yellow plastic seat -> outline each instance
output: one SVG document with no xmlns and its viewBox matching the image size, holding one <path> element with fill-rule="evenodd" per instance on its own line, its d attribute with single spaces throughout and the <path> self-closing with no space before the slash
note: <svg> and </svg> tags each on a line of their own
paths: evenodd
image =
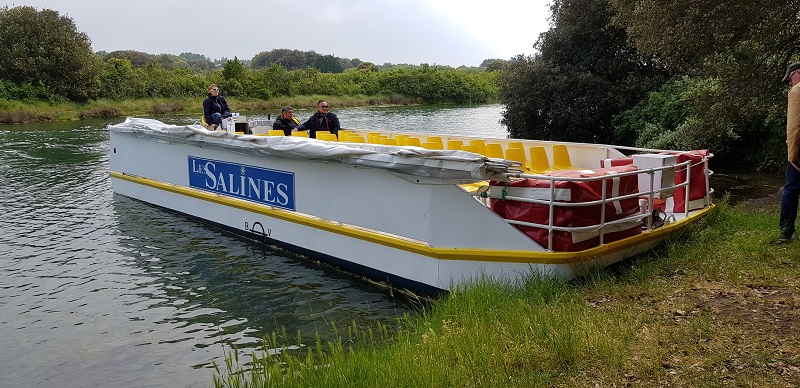
<svg viewBox="0 0 800 388">
<path fill-rule="evenodd" d="M 397 145 L 397 143 L 395 139 L 389 138 L 380 138 L 379 143 L 379 144 L 384 145 Z"/>
<path fill-rule="evenodd" d="M 405 141 L 408 137 L 409 139 L 409 135 L 401 134 L 399 134 L 394 136 L 394 138 L 396 142 L 396 145 L 401 146 L 405 145 Z"/>
<path fill-rule="evenodd" d="M 283 130 L 279 130 L 274 129 L 270 130 L 269 130 L 267 134 L 269 136 L 285 136 L 285 132 Z"/>
<path fill-rule="evenodd" d="M 339 140 L 340 139 L 346 139 L 348 135 L 352 133 L 352 131 L 350 130 L 340 130 L 337 132 Z"/>
<path fill-rule="evenodd" d="M 211 129 L 209 124 L 206 122 L 205 117 L 203 114 L 201 117 L 201 123 L 205 128 L 210 129 Z M 221 130 L 225 130 L 221 127 L 223 126 L 218 126 L 215 130 L 219 131 Z"/>
<path fill-rule="evenodd" d="M 367 143 L 369 143 L 373 144 L 377 143 L 376 137 L 380 137 L 384 135 L 381 134 L 376 132 L 369 132 L 366 137 Z"/>
<path fill-rule="evenodd" d="M 521 163 L 520 169 L 525 170 L 527 169 L 527 163 L 525 155 L 523 150 L 519 148 L 507 148 L 506 151 L 506 155 L 505 159 L 515 161 Z"/>
<path fill-rule="evenodd" d="M 346 142 L 355 143 L 364 143 L 366 142 L 364 138 L 362 136 L 353 134 L 350 134 L 347 138 Z"/>
<path fill-rule="evenodd" d="M 534 173 L 543 174 L 547 173 L 552 171 L 548 159 L 545 149 L 542 147 L 530 147 L 530 159 L 529 170 Z"/>
<path fill-rule="evenodd" d="M 463 147 L 463 142 L 460 140 L 448 140 L 447 145 L 447 149 L 450 150 L 459 150 Z"/>
<path fill-rule="evenodd" d="M 384 135 L 378 134 L 379 135 L 372 136 L 371 139 L 367 139 L 367 143 L 374 144 L 381 144 L 381 140 L 383 139 L 387 139 L 388 137 Z"/>
<path fill-rule="evenodd" d="M 336 135 L 329 133 L 331 132 L 325 133 L 316 132 L 316 139 L 326 141 L 335 142 L 339 141 Z"/>
<path fill-rule="evenodd" d="M 420 139 L 415 137 L 410 137 L 405 140 L 405 146 L 413 146 L 420 147 L 422 146 L 421 143 Z"/>
<path fill-rule="evenodd" d="M 461 148 L 461 151 L 471 152 L 474 153 L 481 154 L 478 146 L 471 144 L 467 145 L 463 145 Z"/>
<path fill-rule="evenodd" d="M 499 143 L 487 143 L 485 146 L 485 154 L 487 157 L 494 158 L 499 158 L 503 159 L 504 155 L 502 147 Z"/>
<path fill-rule="evenodd" d="M 477 139 L 474 139 L 470 140 L 470 145 L 475 145 L 478 149 L 478 153 L 485 155 L 486 153 L 486 148 L 485 141 L 483 140 Z"/>
<path fill-rule="evenodd" d="M 524 150 L 524 146 L 522 142 L 518 142 L 514 141 L 516 142 L 509 142 L 508 144 L 508 148 L 519 148 Z"/>
<path fill-rule="evenodd" d="M 360 139 L 363 143 L 365 140 L 366 139 L 362 136 L 358 134 L 352 133 L 351 133 L 344 135 L 344 138 L 341 134 L 340 136 L 340 140 L 343 139 L 346 141 L 351 141 L 351 139 Z"/>
<path fill-rule="evenodd" d="M 567 147 L 564 145 L 553 145 L 553 168 L 557 170 L 575 170 L 579 168 L 571 164 L 569 153 Z"/>
<path fill-rule="evenodd" d="M 317 139 L 322 134 L 331 134 L 331 132 L 329 131 L 317 131 L 315 132 Z"/>
<path fill-rule="evenodd" d="M 442 149 L 441 144 L 436 142 L 432 142 L 428 141 L 421 144 L 422 148 L 424 148 L 432 150 L 440 150 Z"/>
<path fill-rule="evenodd" d="M 438 144 L 436 149 L 444 149 L 444 144 L 441 137 L 435 136 L 431 136 L 427 137 L 427 142 L 433 142 Z"/>
<path fill-rule="evenodd" d="M 308 138 L 309 136 L 308 132 L 306 131 L 294 131 L 296 132 L 292 132 L 292 136 L 299 137 L 303 137 Z"/>
</svg>

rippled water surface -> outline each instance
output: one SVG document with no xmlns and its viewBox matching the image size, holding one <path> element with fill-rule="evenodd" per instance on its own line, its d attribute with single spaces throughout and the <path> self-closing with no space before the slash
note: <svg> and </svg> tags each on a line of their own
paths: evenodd
<svg viewBox="0 0 800 388">
<path fill-rule="evenodd" d="M 408 304 L 388 290 L 299 257 L 247 241 L 192 220 L 112 193 L 108 167 L 108 133 L 104 127 L 119 120 L 0 126 L 0 370 L 0 387 L 211 386 L 212 359 L 221 364 L 233 344 L 244 354 L 261 349 L 261 337 L 284 327 L 291 338 L 299 331 L 304 338 L 330 335 L 329 323 L 343 327 L 355 321 L 363 325 L 380 320 L 391 320 L 409 311 Z M 346 127 L 506 136 L 498 123 L 501 107 L 497 105 L 467 107 L 361 108 L 337 111 Z M 192 123 L 195 117 L 161 117 L 166 123 Z"/>
</svg>

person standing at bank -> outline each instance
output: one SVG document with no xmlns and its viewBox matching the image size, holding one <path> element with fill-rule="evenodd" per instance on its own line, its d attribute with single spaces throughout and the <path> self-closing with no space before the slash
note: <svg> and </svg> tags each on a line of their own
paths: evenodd
<svg viewBox="0 0 800 388">
<path fill-rule="evenodd" d="M 224 97 L 220 95 L 219 88 L 216 84 L 210 84 L 208 96 L 203 102 L 204 116 L 206 122 L 212 130 L 215 130 L 222 125 L 222 119 L 231 116 L 230 109 Z"/>
<path fill-rule="evenodd" d="M 273 129 L 279 130 L 283 130 L 286 136 L 291 136 L 293 131 L 296 131 L 300 124 L 299 120 L 293 116 L 293 108 L 290 106 L 286 106 L 282 108 L 281 116 L 277 118 L 273 124 Z"/>
<path fill-rule="evenodd" d="M 320 100 L 317 104 L 317 111 L 305 122 L 296 129 L 301 130 L 309 130 L 309 137 L 316 138 L 316 131 L 328 131 L 338 137 L 338 132 L 340 128 L 340 123 L 338 117 L 333 113 L 329 111 L 329 107 L 327 101 Z"/>
<path fill-rule="evenodd" d="M 780 221 L 779 220 L 780 236 L 774 243 L 789 243 L 794 235 L 800 194 L 800 60 L 789 65 L 781 82 L 788 82 L 791 89 L 788 94 L 787 119 L 786 133 L 787 137 L 788 161 L 785 184 L 781 202 Z"/>
</svg>

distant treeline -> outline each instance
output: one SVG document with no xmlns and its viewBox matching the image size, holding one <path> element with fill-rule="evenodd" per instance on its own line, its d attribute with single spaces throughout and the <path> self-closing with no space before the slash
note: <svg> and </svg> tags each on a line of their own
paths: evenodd
<svg viewBox="0 0 800 388">
<path fill-rule="evenodd" d="M 288 70 L 278 63 L 265 68 L 253 70 L 235 58 L 227 62 L 220 69 L 201 71 L 184 67 L 169 70 L 152 61 L 141 67 L 134 67 L 128 59 L 111 58 L 102 62 L 99 78 L 100 87 L 96 97 L 115 99 L 133 99 L 153 97 L 176 97 L 205 96 L 209 83 L 219 84 L 224 95 L 245 98 L 266 99 L 283 96 L 314 95 L 346 96 L 357 95 L 400 95 L 423 103 L 456 102 L 484 102 L 498 99 L 499 88 L 496 82 L 497 72 L 488 72 L 482 69 L 456 69 L 435 66 L 397 67 L 382 69 L 367 62 L 361 62 L 358 68 L 351 68 L 339 73 L 324 72 L 314 66 L 295 70 Z"/>
<path fill-rule="evenodd" d="M 0 100 L 37 102 L 82 101 L 101 99 L 120 100 L 150 98 L 193 97 L 204 98 L 210 83 L 220 84 L 224 95 L 242 98 L 263 99 L 285 96 L 310 95 L 346 96 L 350 95 L 387 96 L 399 95 L 408 100 L 429 103 L 452 102 L 484 102 L 497 99 L 500 92 L 496 82 L 497 72 L 479 68 L 454 68 L 440 66 L 378 65 L 356 59 L 347 59 L 296 50 L 280 49 L 260 53 L 248 61 L 222 59 L 213 61 L 203 55 L 192 53 L 155 55 L 129 50 L 92 53 L 88 36 L 77 31 L 72 19 L 47 9 L 41 10 L 28 6 L 0 9 L 0 43 L 4 48 L 0 53 Z"/>
</svg>

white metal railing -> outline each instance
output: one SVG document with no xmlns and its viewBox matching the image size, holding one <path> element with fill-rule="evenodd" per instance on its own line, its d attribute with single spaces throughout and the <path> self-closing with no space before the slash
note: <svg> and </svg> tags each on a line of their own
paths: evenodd
<svg viewBox="0 0 800 388">
<path fill-rule="evenodd" d="M 708 160 L 712 158 L 714 154 L 708 154 L 695 164 L 690 160 L 677 164 L 666 166 L 592 177 L 571 177 L 525 174 L 521 169 L 516 171 L 513 167 L 521 167 L 521 163 L 508 161 L 511 172 L 506 175 L 510 179 L 528 178 L 549 181 L 549 199 L 545 200 L 541 199 L 502 195 L 502 199 L 507 200 L 525 202 L 548 206 L 548 224 L 537 223 L 503 218 L 507 223 L 517 225 L 540 228 L 548 230 L 548 242 L 547 251 L 553 251 L 553 231 L 577 232 L 586 231 L 598 231 L 599 245 L 603 245 L 606 226 L 619 225 L 635 222 L 642 223 L 646 221 L 646 230 L 654 230 L 652 216 L 654 208 L 654 202 L 656 194 L 672 191 L 679 188 L 685 187 L 684 206 L 684 217 L 689 217 L 691 194 L 691 175 L 696 166 L 704 166 L 702 172 L 705 176 L 705 207 L 711 204 L 711 196 L 714 190 L 710 188 L 710 177 L 714 172 L 706 168 Z M 580 202 L 567 202 L 556 200 L 556 182 L 572 181 L 577 182 L 597 181 L 601 180 L 601 198 L 597 200 Z M 555 207 L 586 207 L 600 205 L 600 219 L 598 224 L 576 227 L 554 226 Z M 639 174 L 648 174 L 650 178 L 649 183 L 649 190 L 622 195 L 607 197 L 607 180 Z M 606 222 L 606 203 L 635 198 L 640 198 L 647 195 L 647 207 L 634 214 Z M 658 172 L 669 170 L 673 170 L 677 173 L 683 169 L 687 172 L 685 180 L 681 183 L 655 189 L 655 178 Z M 486 190 L 472 195 L 485 197 Z"/>
</svg>

